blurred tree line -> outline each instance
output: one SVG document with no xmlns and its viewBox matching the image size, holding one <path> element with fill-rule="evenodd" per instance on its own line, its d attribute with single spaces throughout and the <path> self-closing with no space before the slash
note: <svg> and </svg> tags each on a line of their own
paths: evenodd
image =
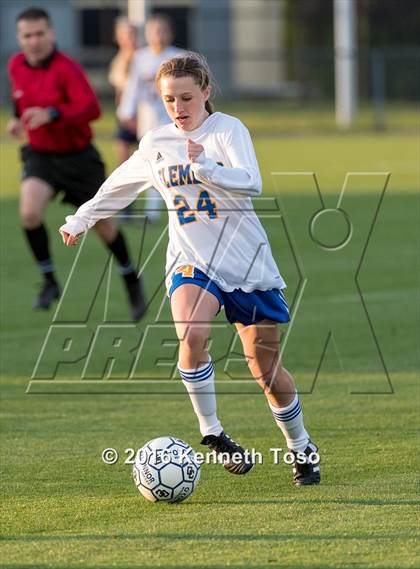
<svg viewBox="0 0 420 569">
<path fill-rule="evenodd" d="M 420 50 L 419 41 L 420 19 L 420 0 L 357 0 L 357 19 L 359 78 L 359 91 L 361 97 L 369 97 L 371 92 L 373 55 L 384 58 L 385 88 L 387 98 L 418 98 L 420 90 Z M 333 0 L 286 0 L 286 56 L 289 79 L 305 83 L 308 96 L 332 96 L 334 91 L 334 51 Z"/>
</svg>

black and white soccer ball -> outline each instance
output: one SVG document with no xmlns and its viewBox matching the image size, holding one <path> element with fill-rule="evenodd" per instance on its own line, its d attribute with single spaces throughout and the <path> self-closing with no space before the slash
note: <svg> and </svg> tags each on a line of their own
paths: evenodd
<svg viewBox="0 0 420 569">
<path fill-rule="evenodd" d="M 133 475 L 134 481 L 140 493 L 149 501 L 181 502 L 190 496 L 199 482 L 201 465 L 192 447 L 183 440 L 170 436 L 165 436 L 154 439 L 145 444 L 137 453 L 133 467 Z"/>
</svg>

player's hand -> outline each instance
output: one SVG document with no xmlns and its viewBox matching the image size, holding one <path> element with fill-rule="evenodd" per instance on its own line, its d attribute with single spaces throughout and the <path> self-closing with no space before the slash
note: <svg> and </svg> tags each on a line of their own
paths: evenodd
<svg viewBox="0 0 420 569">
<path fill-rule="evenodd" d="M 22 119 L 30 131 L 38 128 L 43 125 L 47 124 L 52 121 L 51 114 L 47 108 L 37 107 L 29 107 L 24 111 L 22 115 Z"/>
<path fill-rule="evenodd" d="M 18 138 L 22 136 L 24 132 L 24 128 L 22 123 L 20 119 L 18 118 L 11 118 L 7 124 L 6 129 L 8 133 L 10 135 Z"/>
<path fill-rule="evenodd" d="M 60 229 L 59 231 L 62 237 L 63 241 L 63 243 L 67 246 L 72 246 L 76 245 L 79 238 L 81 234 L 74 236 Z"/>
<path fill-rule="evenodd" d="M 204 147 L 201 145 L 196 143 L 190 139 L 187 139 L 187 155 L 190 162 L 195 162 L 199 155 L 200 156 L 204 151 Z"/>
</svg>

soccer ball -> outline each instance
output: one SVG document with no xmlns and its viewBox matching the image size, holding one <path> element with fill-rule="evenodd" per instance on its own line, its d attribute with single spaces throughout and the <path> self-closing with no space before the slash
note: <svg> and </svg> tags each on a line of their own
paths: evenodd
<svg viewBox="0 0 420 569">
<path fill-rule="evenodd" d="M 154 439 L 145 444 L 137 453 L 133 467 L 133 475 L 134 481 L 140 493 L 149 501 L 181 502 L 190 496 L 194 490 L 200 478 L 200 464 L 192 447 L 182 440 L 171 436 L 167 436 Z"/>
</svg>

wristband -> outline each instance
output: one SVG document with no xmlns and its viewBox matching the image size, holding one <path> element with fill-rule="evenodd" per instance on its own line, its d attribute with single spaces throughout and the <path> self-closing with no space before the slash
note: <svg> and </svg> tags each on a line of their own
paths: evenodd
<svg viewBox="0 0 420 569">
<path fill-rule="evenodd" d="M 52 122 L 58 119 L 61 115 L 60 111 L 56 108 L 51 106 L 52 107 L 47 107 L 46 111 L 47 110 L 50 116 Z"/>
</svg>

